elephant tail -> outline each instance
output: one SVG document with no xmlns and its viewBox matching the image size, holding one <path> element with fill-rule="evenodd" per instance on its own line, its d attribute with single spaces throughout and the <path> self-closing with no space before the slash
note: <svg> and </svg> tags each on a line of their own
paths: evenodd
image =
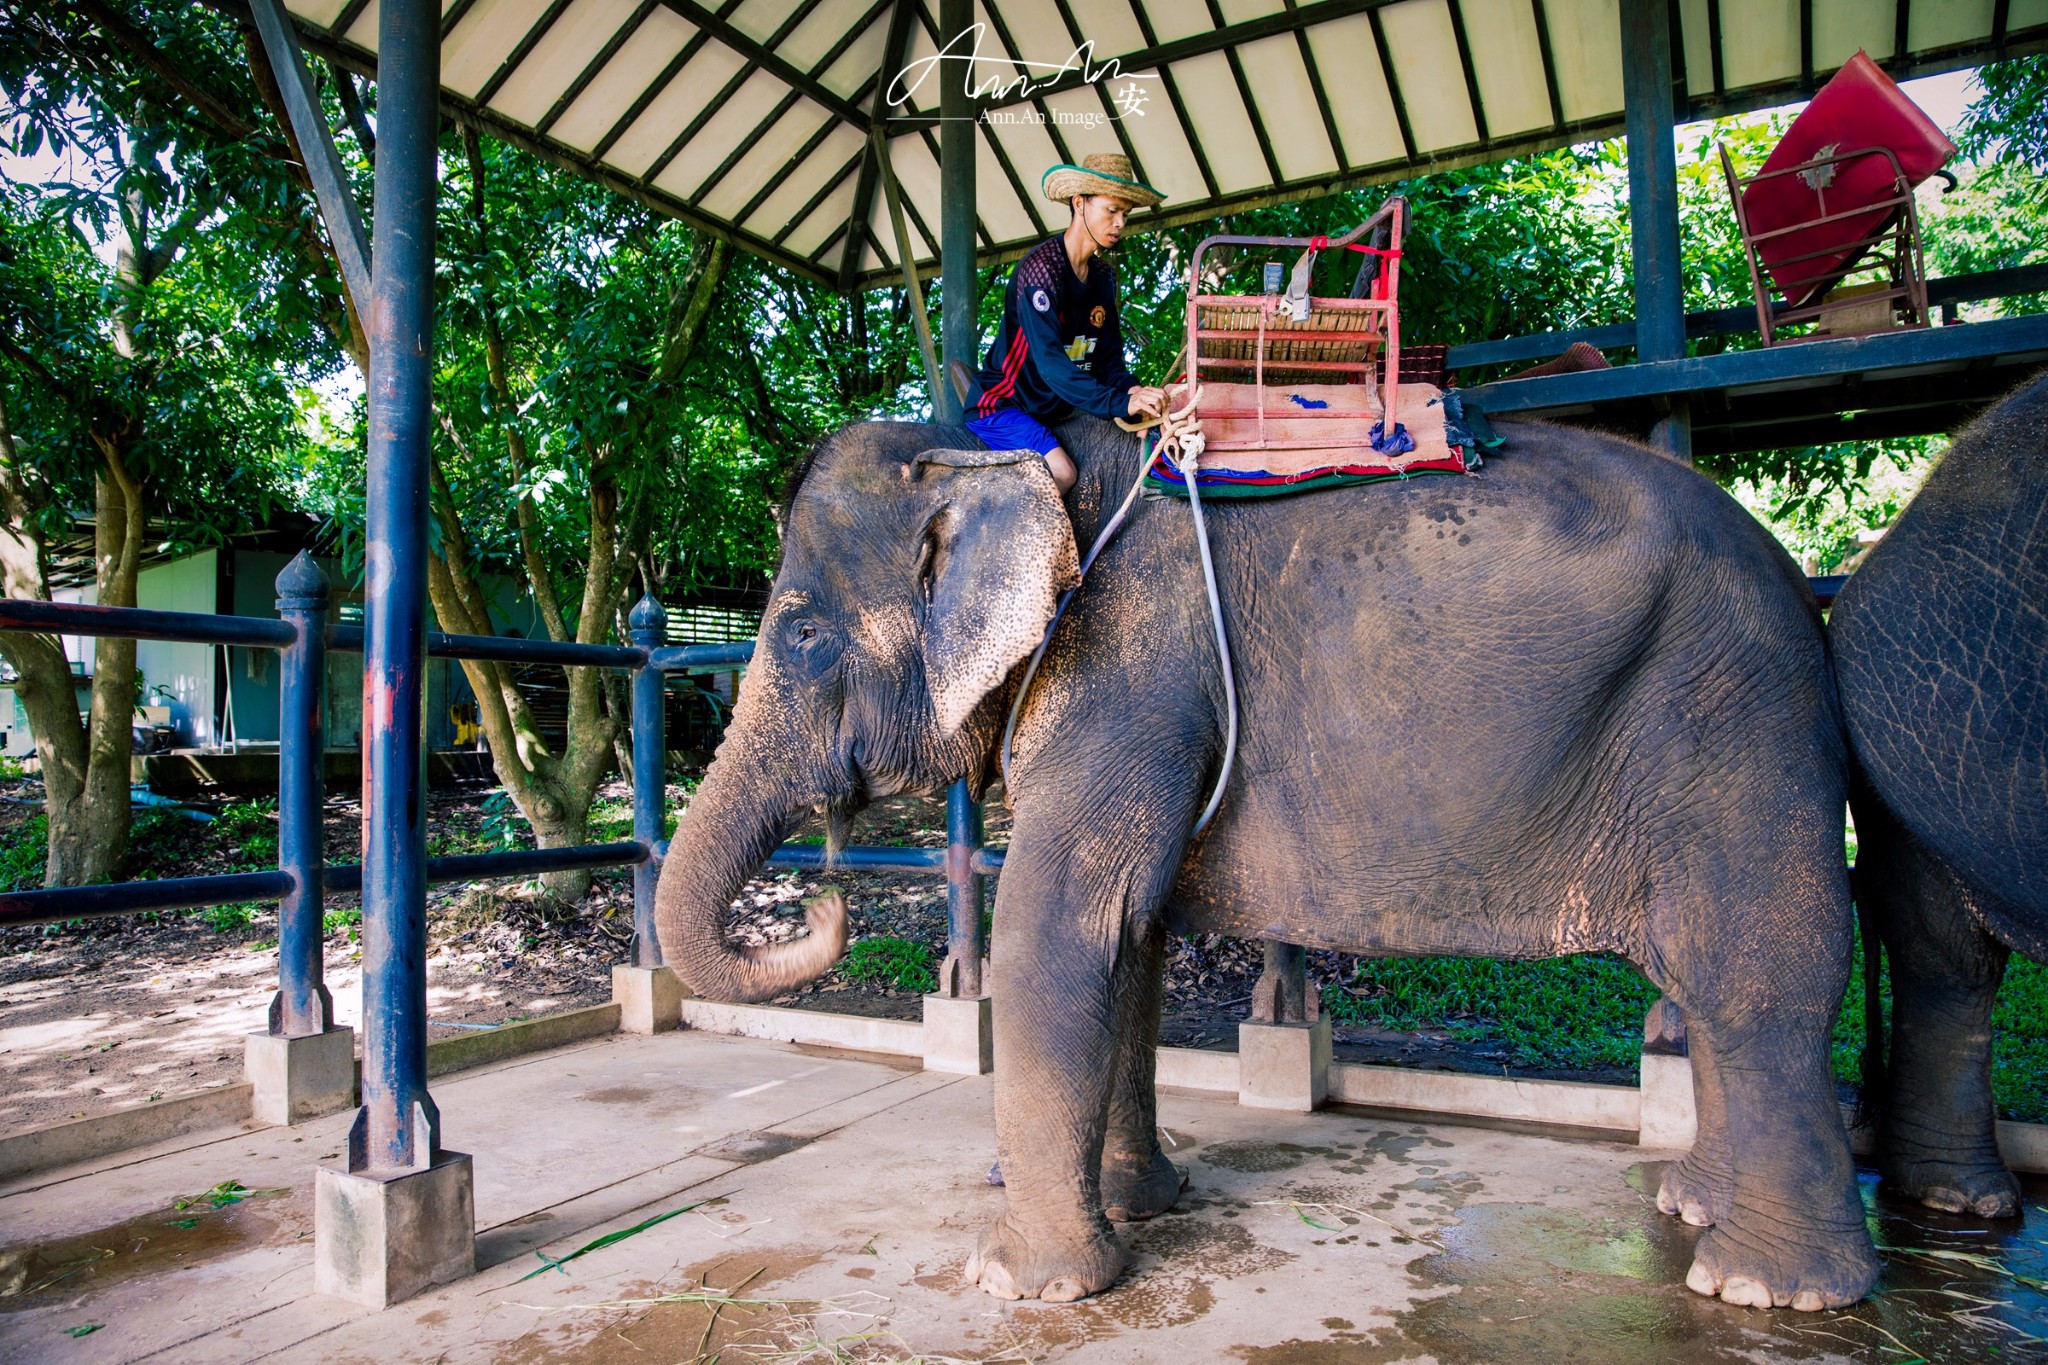
<svg viewBox="0 0 2048 1365">
<path fill-rule="evenodd" d="M 1861 1075 L 1854 1127 L 1875 1128 L 1885 1106 L 1888 1087 L 1882 990 L 1884 946 L 1861 890 L 1859 871 L 1851 865 L 1851 891 L 1855 904 L 1862 951 L 1864 1040 L 1861 1062 Z"/>
</svg>

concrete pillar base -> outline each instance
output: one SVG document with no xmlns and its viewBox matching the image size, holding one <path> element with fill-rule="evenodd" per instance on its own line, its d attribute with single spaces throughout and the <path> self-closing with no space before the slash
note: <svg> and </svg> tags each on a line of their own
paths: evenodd
<svg viewBox="0 0 2048 1365">
<path fill-rule="evenodd" d="M 337 1026 L 315 1035 L 293 1038 L 278 1037 L 265 1032 L 248 1035 L 245 1047 L 245 1076 L 252 1087 L 252 1117 L 258 1122 L 280 1127 L 345 1110 L 356 1105 L 353 1030 Z"/>
<path fill-rule="evenodd" d="M 1638 1145 L 1648 1148 L 1689 1150 L 1695 1141 L 1697 1126 L 1694 1088 L 1689 1057 L 1646 1052 L 1641 1057 L 1640 1086 L 1640 1109 Z"/>
<path fill-rule="evenodd" d="M 1241 1023 L 1239 1030 L 1239 1102 L 1242 1106 L 1308 1112 L 1320 1107 L 1327 1099 L 1332 1052 L 1331 1023 L 1326 1015 L 1311 1023 Z"/>
<path fill-rule="evenodd" d="M 934 994 L 923 997 L 923 1041 L 925 1070 L 972 1075 L 991 1073 L 994 1065 L 991 997 L 986 994 L 974 997 L 951 997 Z"/>
<path fill-rule="evenodd" d="M 414 1296 L 431 1287 L 475 1273 L 475 1235 L 472 1161 L 468 1154 L 443 1151 L 426 1170 L 359 1174 L 324 1166 L 316 1168 L 315 1213 L 315 1290 L 379 1310 Z"/>
<path fill-rule="evenodd" d="M 620 1006 L 619 1028 L 622 1032 L 646 1035 L 680 1028 L 680 1002 L 692 994 L 670 967 L 642 967 L 619 963 L 612 968 L 612 1000 Z"/>
</svg>

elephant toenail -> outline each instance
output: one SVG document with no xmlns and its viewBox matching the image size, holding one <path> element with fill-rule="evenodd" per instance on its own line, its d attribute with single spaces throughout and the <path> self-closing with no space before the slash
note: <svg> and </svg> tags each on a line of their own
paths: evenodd
<svg viewBox="0 0 2048 1365">
<path fill-rule="evenodd" d="M 1795 1310 L 1803 1312 L 1818 1312 L 1825 1306 L 1821 1295 L 1814 1289 L 1800 1290 L 1792 1299 L 1790 1306 Z"/>
<path fill-rule="evenodd" d="M 1768 1287 L 1747 1276 L 1734 1275 L 1727 1278 L 1722 1287 L 1720 1297 L 1724 1302 L 1737 1305 L 1764 1308 L 1773 1307 L 1773 1297 Z"/>
<path fill-rule="evenodd" d="M 1713 1221 L 1701 1204 L 1687 1199 L 1683 1204 L 1681 1213 L 1682 1221 L 1691 1226 L 1704 1227 L 1712 1225 Z"/>
<path fill-rule="evenodd" d="M 1720 1283 L 1709 1269 L 1696 1260 L 1689 1269 L 1686 1279 L 1687 1287 L 1698 1293 L 1710 1297 L 1717 1295 L 1720 1290 Z"/>
<path fill-rule="evenodd" d="M 1006 1268 L 998 1263 L 988 1263 L 983 1268 L 977 1282 L 983 1290 L 999 1298 L 1010 1300 L 1022 1299 L 1023 1295 L 1016 1287 L 1013 1278 Z"/>
<path fill-rule="evenodd" d="M 1086 1297 L 1087 1291 L 1079 1282 L 1071 1277 L 1062 1276 L 1056 1278 L 1045 1286 L 1040 1296 L 1043 1301 L 1061 1303 L 1074 1301 Z"/>
</svg>

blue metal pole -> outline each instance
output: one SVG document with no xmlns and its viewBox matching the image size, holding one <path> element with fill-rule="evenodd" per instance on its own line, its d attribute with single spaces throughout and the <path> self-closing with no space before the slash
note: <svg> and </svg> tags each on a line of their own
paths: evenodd
<svg viewBox="0 0 2048 1365">
<path fill-rule="evenodd" d="M 325 618 L 329 600 L 329 580 L 309 555 L 302 551 L 276 579 L 278 613 L 297 632 L 294 642 L 283 650 L 281 658 L 279 839 L 279 870 L 291 876 L 293 888 L 279 905 L 280 987 L 269 1012 L 269 1033 L 292 1039 L 324 1033 L 333 1023 L 332 1001 L 323 981 L 323 866 Z"/>
<path fill-rule="evenodd" d="M 1644 362 L 1675 360 L 1685 356 L 1686 332 L 1678 211 L 1678 190 L 1674 135 L 1675 108 L 1670 11 L 1666 0 L 1621 0 L 1620 16 L 1636 327 L 1637 359 Z M 1682 459 L 1691 459 L 1690 400 L 1675 395 L 1668 412 L 1654 423 L 1649 444 Z"/>
<path fill-rule="evenodd" d="M 650 850 L 650 858 L 635 867 L 633 884 L 635 935 L 633 965 L 648 968 L 663 965 L 655 924 L 655 894 L 659 876 L 659 860 L 651 854 L 663 836 L 665 782 L 664 673 L 650 661 L 654 651 L 665 644 L 666 614 L 662 604 L 649 593 L 638 602 L 628 617 L 629 643 L 649 653 L 650 662 L 634 672 L 632 696 L 634 837 Z"/>
<path fill-rule="evenodd" d="M 982 809 L 963 778 L 948 789 L 946 871 L 948 885 L 949 949 L 941 980 L 941 993 L 960 999 L 982 995 L 982 963 L 985 953 L 982 914 L 984 876 L 976 869 L 976 856 L 981 853 L 984 834 Z"/>
<path fill-rule="evenodd" d="M 438 0 L 382 0 L 379 19 L 372 301 L 370 339 L 365 645 L 364 1016 L 363 1105 L 351 1136 L 350 1166 L 355 1171 L 424 1169 L 440 1145 L 438 1114 L 426 1086 L 424 687 L 435 229 L 440 51 Z"/>
</svg>

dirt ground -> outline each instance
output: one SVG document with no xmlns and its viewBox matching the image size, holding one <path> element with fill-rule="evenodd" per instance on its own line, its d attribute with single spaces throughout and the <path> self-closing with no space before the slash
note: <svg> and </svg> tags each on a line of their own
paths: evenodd
<svg viewBox="0 0 2048 1365">
<path fill-rule="evenodd" d="M 195 912 L 0 931 L 0 1132 L 12 1132 L 240 1080 L 244 1035 L 262 1029 L 276 982 L 276 917 L 264 906 L 246 925 L 221 930 Z M 632 910 L 629 878 L 602 874 L 579 904 L 567 905 L 520 881 L 431 888 L 428 907 L 430 1029 L 437 1036 L 608 1000 L 609 970 L 629 953 Z M 1201 936 L 1176 942 L 1170 955 L 1162 1043 L 1231 1050 L 1261 965 L 1259 944 Z M 836 874 L 829 879 L 848 894 L 855 938 L 887 936 L 924 944 L 940 959 L 946 946 L 945 886 L 937 877 Z M 1519 1068 L 1491 1044 L 1338 1024 L 1335 1051 L 1339 1059 L 1543 1077 L 1632 1082 L 1626 1073 Z M 800 931 L 802 902 L 824 878 L 770 872 L 749 882 L 733 905 L 732 926 L 738 936 L 761 942 Z M 327 900 L 326 977 L 339 1023 L 360 1024 L 360 949 L 354 895 Z M 913 1019 L 921 1008 L 918 992 L 851 980 L 838 968 L 778 1004 Z M 941 846 L 945 840 L 942 801 L 897 797 L 870 809 L 854 834 L 859 843 Z M 429 842 L 468 852 L 494 815 L 486 791 L 432 793 Z M 329 862 L 357 859 L 360 806 L 339 796 L 326 807 Z M 160 856 L 149 875 L 188 875 L 227 869 L 219 851 L 195 836 L 190 858 Z M 31 782 L 7 785 L 0 823 L 21 820 L 39 791 Z M 1308 964 L 1313 981 L 1349 978 L 1350 958 L 1314 952 Z M 986 816 L 990 843 L 1007 841 L 1007 810 L 992 801 Z M 621 803 L 628 793 L 616 783 L 600 800 Z M 671 800 L 686 805 L 686 785 L 677 785 Z"/>
</svg>

